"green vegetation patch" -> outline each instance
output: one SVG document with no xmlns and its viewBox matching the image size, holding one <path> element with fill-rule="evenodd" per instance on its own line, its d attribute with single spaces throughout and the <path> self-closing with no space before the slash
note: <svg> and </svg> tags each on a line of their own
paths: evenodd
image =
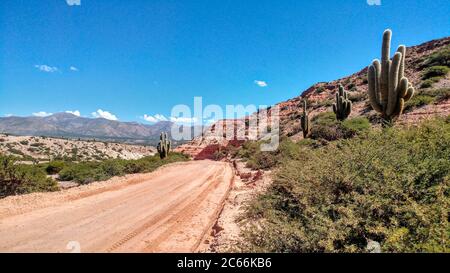
<svg viewBox="0 0 450 273">
<path fill-rule="evenodd" d="M 440 78 L 444 77 L 450 72 L 450 68 L 446 66 L 431 66 L 433 67 L 429 67 L 424 70 L 423 73 L 422 79 L 425 80 L 434 78 L 436 80 Z"/>
<path fill-rule="evenodd" d="M 163 165 L 180 161 L 187 161 L 188 157 L 178 153 L 171 153 L 167 158 L 163 160 L 158 157 L 160 156 L 151 156 L 136 160 L 131 160 L 113 159 L 102 161 L 98 161 L 74 163 L 70 163 L 63 167 L 59 172 L 60 181 L 73 181 L 82 184 L 87 184 L 96 181 L 103 181 L 115 176 L 119 176 L 136 173 L 146 173 L 151 172 Z"/>
<path fill-rule="evenodd" d="M 444 120 L 426 121 L 418 127 L 404 128 L 397 127 L 372 130 L 366 134 L 350 139 L 339 140 L 322 147 L 297 146 L 291 155 L 285 159 L 276 173 L 271 188 L 249 205 L 245 217 L 251 225 L 243 231 L 245 242 L 240 251 L 261 252 L 365 252 L 368 242 L 372 240 L 380 243 L 384 252 L 448 252 L 450 245 L 450 228 L 448 222 L 448 210 L 450 203 L 450 124 Z"/>
<path fill-rule="evenodd" d="M 432 54 L 427 58 L 425 60 L 423 64 L 424 67 L 439 66 L 445 66 L 450 67 L 450 46 L 447 46 L 442 49 Z"/>
<path fill-rule="evenodd" d="M 54 191 L 58 190 L 57 183 L 52 179 L 47 177 L 46 173 L 40 168 L 33 165 L 25 165 L 17 164 L 15 157 L 0 155 L 0 198 L 2 198 L 11 195 L 15 195 L 35 192 Z"/>
</svg>

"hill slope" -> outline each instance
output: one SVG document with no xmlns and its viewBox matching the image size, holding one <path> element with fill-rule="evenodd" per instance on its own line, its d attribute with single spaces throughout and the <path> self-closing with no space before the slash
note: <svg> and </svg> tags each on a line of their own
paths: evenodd
<svg viewBox="0 0 450 273">
<path fill-rule="evenodd" d="M 416 123 L 420 120 L 434 115 L 445 116 L 450 115 L 450 79 L 449 75 L 433 78 L 431 83 L 424 78 L 424 73 L 427 68 L 436 65 L 450 65 L 450 36 L 424 43 L 420 45 L 407 48 L 406 63 L 406 75 L 416 88 L 417 92 L 411 101 L 407 104 L 403 115 L 399 121 L 401 123 Z M 291 99 L 277 104 L 280 108 L 280 131 L 282 135 L 298 139 L 302 138 L 301 134 L 300 117 L 302 112 L 301 103 L 304 99 L 308 101 L 308 106 L 311 117 L 323 112 L 333 111 L 331 107 L 339 84 L 343 85 L 350 93 L 350 98 L 353 102 L 353 111 L 350 117 L 364 116 L 375 122 L 378 115 L 370 107 L 367 94 L 367 67 L 358 72 L 335 81 L 318 83 L 303 91 L 300 96 Z M 214 129 L 209 129 L 204 136 L 197 137 L 191 142 L 178 147 L 178 151 L 186 153 L 194 157 L 208 153 L 210 156 L 221 146 L 227 146 L 231 143 L 214 134 Z M 222 126 L 223 121 L 217 121 L 211 128 Z M 368 59 L 368 66 L 372 59 Z M 380 56 L 373 56 L 374 59 Z M 236 119 L 235 123 L 240 122 Z"/>
</svg>

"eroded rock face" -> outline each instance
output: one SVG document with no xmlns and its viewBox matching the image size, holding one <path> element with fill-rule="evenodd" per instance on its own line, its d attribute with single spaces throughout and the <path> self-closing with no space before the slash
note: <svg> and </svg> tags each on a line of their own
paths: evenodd
<svg viewBox="0 0 450 273">
<path fill-rule="evenodd" d="M 302 110 L 300 105 L 302 100 L 306 99 L 310 108 L 310 117 L 312 118 L 321 112 L 331 111 L 331 105 L 334 101 L 334 97 L 339 85 L 342 84 L 346 90 L 350 90 L 350 97 L 353 102 L 353 110 L 349 118 L 360 116 L 367 116 L 371 114 L 371 109 L 368 103 L 367 92 L 368 87 L 367 80 L 367 67 L 360 71 L 347 77 L 329 82 L 324 82 L 318 83 L 303 91 L 300 96 L 278 104 L 280 111 L 280 134 L 295 139 L 302 139 L 299 120 Z M 421 66 L 423 61 L 426 57 L 443 48 L 450 45 L 450 36 L 446 38 L 430 41 L 420 45 L 407 48 L 407 53 L 405 61 L 406 65 L 405 74 L 414 86 L 420 86 L 423 68 Z M 212 152 L 229 145 L 229 141 L 216 134 L 214 128 L 225 125 L 223 120 L 215 123 L 207 130 L 209 132 L 201 136 L 197 137 L 189 143 L 179 146 L 176 151 L 183 152 L 194 158 L 199 155 L 201 157 Z M 432 105 L 425 106 L 404 114 L 399 121 L 401 123 L 416 123 L 426 118 L 437 115 L 442 116 L 450 115 L 450 100 L 447 99 Z M 435 84 L 435 88 L 450 88 L 450 82 L 449 75 Z M 234 120 L 233 125 L 242 124 L 243 120 Z M 247 127 L 244 132 L 248 135 L 249 131 Z"/>
</svg>

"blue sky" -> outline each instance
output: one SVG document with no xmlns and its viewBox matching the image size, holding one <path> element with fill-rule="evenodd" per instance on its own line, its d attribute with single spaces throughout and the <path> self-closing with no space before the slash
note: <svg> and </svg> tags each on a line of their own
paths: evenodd
<svg viewBox="0 0 450 273">
<path fill-rule="evenodd" d="M 301 91 L 317 82 L 333 80 L 358 71 L 380 55 L 381 34 L 385 28 L 393 29 L 393 46 L 400 44 L 413 45 L 450 35 L 450 5 L 448 0 L 381 0 L 381 5 L 368 5 L 366 0 L 308 0 L 126 0 L 77 0 L 51 0 L 1 0 L 0 6 L 0 116 L 11 114 L 22 116 L 78 110 L 82 116 L 101 116 L 113 119 L 144 122 L 143 116 L 163 115 L 168 118 L 174 105 L 179 104 L 193 105 L 193 96 L 203 96 L 203 104 L 240 104 L 270 105 L 299 95 Z"/>
</svg>

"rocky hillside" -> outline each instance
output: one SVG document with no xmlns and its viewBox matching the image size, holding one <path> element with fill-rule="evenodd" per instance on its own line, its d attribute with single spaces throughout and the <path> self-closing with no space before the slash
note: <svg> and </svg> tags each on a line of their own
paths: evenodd
<svg viewBox="0 0 450 273">
<path fill-rule="evenodd" d="M 416 88 L 416 94 L 407 104 L 403 115 L 398 123 L 416 123 L 420 120 L 434 115 L 445 116 L 450 115 L 450 74 L 448 70 L 450 66 L 450 37 L 431 41 L 420 45 L 407 48 L 406 63 L 406 75 Z M 300 104 L 303 100 L 307 100 L 311 118 L 322 112 L 332 111 L 332 106 L 335 94 L 340 83 L 350 92 L 350 98 L 353 103 L 353 110 L 350 117 L 364 116 L 375 123 L 378 116 L 376 112 L 372 110 L 369 104 L 367 92 L 368 87 L 367 78 L 367 68 L 347 77 L 333 81 L 317 83 L 304 91 L 299 96 L 278 104 L 280 108 L 280 130 L 282 135 L 301 140 L 300 118 L 302 111 Z M 211 155 L 221 147 L 230 145 L 230 143 L 215 134 L 212 128 L 202 137 L 198 137 L 189 143 L 178 147 L 178 151 L 187 153 L 195 158 L 199 156 L 203 157 L 207 154 Z M 222 126 L 223 121 L 220 121 L 211 127 Z M 367 62 L 368 66 L 372 60 L 381 56 L 374 56 Z M 437 68 L 439 73 L 431 73 L 430 70 Z M 244 122 L 241 120 L 234 123 Z"/>
<path fill-rule="evenodd" d="M 150 146 L 132 145 L 117 143 L 113 143 L 94 141 L 81 141 L 58 138 L 54 138 L 30 136 L 13 136 L 0 134 L 0 154 L 12 155 L 20 158 L 24 161 L 46 161 L 58 159 L 66 159 L 76 161 L 88 161 L 119 158 L 124 159 L 139 159 L 143 157 L 156 154 L 156 149 Z"/>
</svg>

